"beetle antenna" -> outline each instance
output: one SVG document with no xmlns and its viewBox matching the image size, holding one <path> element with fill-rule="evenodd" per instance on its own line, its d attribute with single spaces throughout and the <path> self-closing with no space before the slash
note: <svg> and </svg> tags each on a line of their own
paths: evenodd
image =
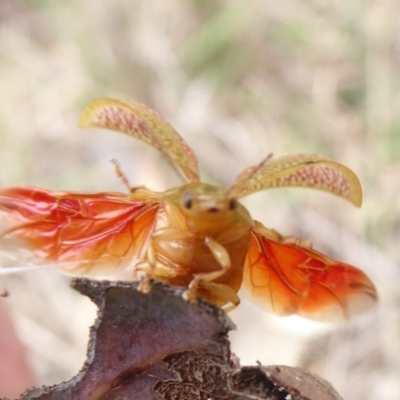
<svg viewBox="0 0 400 400">
<path fill-rule="evenodd" d="M 269 153 L 254 169 L 249 175 L 246 179 L 250 179 L 266 164 L 273 158 L 273 153 Z"/>
<path fill-rule="evenodd" d="M 116 159 L 112 159 L 111 162 L 114 166 L 116 175 L 121 179 L 123 183 L 126 187 L 129 193 L 131 190 L 132 186 L 131 186 L 129 181 L 126 176 L 122 170 L 122 169 L 119 162 Z"/>
</svg>

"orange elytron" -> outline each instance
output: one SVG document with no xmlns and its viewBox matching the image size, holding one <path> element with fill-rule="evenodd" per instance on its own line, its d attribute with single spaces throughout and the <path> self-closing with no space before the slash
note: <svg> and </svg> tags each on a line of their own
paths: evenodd
<svg viewBox="0 0 400 400">
<path fill-rule="evenodd" d="M 150 278 L 156 278 L 173 285 L 187 288 L 187 297 L 193 299 L 197 294 L 220 306 L 233 309 L 240 301 L 237 293 L 242 287 L 258 305 L 280 315 L 296 314 L 313 319 L 336 320 L 344 319 L 367 308 L 376 301 L 376 293 L 373 283 L 361 270 L 347 264 L 333 260 L 312 249 L 306 241 L 285 237 L 253 220 L 248 211 L 237 199 L 268 188 L 291 186 L 309 187 L 327 191 L 346 199 L 359 207 L 362 201 L 362 192 L 358 178 L 351 170 L 340 164 L 317 155 L 294 155 L 273 159 L 267 158 L 262 162 L 243 171 L 228 190 L 200 181 L 198 162 L 194 152 L 175 130 L 157 114 L 146 106 L 127 101 L 112 99 L 98 99 L 87 106 L 80 119 L 80 126 L 107 128 L 138 138 L 163 152 L 189 183 L 160 193 L 141 187 L 133 188 L 127 193 L 78 193 L 52 192 L 41 189 L 24 187 L 0 190 L 0 249 L 5 265 L 50 264 L 73 276 L 120 276 L 138 280 L 144 273 L 143 289 Z"/>
</svg>

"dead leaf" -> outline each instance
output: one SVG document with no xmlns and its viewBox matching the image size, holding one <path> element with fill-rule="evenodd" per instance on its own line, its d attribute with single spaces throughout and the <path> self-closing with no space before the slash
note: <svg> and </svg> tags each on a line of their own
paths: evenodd
<svg viewBox="0 0 400 400">
<path fill-rule="evenodd" d="M 73 281 L 73 287 L 93 300 L 99 308 L 98 317 L 91 330 L 86 363 L 76 377 L 67 382 L 58 385 L 29 390 L 21 396 L 20 400 L 115 400 L 120 399 L 157 400 L 248 400 L 252 399 L 289 400 L 340 400 L 328 383 L 300 369 L 281 366 L 240 368 L 231 355 L 227 332 L 235 327 L 222 310 L 200 299 L 196 302 L 187 302 L 182 296 L 183 290 L 172 288 L 160 282 L 153 282 L 149 294 L 138 291 L 138 282 L 114 282 L 77 279 Z"/>
</svg>

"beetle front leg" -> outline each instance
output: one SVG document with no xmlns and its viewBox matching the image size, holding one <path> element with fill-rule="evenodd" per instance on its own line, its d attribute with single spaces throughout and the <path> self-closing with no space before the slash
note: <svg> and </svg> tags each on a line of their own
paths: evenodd
<svg viewBox="0 0 400 400">
<path fill-rule="evenodd" d="M 146 252 L 145 260 L 136 266 L 136 271 L 144 272 L 145 275 L 139 286 L 139 290 L 146 293 L 150 291 L 151 285 L 151 280 L 155 278 L 166 281 L 168 284 L 168 278 L 174 277 L 179 269 L 174 266 L 177 264 L 181 264 L 180 259 L 176 260 L 179 248 L 171 246 L 167 247 L 160 246 L 163 242 L 175 244 L 175 245 L 181 242 L 189 244 L 193 239 L 193 235 L 191 232 L 177 228 L 168 228 L 161 228 L 152 234 L 151 240 Z M 182 245 L 183 254 L 186 248 Z M 163 263 L 159 260 L 163 258 Z"/>
<path fill-rule="evenodd" d="M 226 249 L 222 245 L 209 237 L 205 237 L 205 243 L 216 260 L 221 267 L 221 269 L 216 271 L 204 273 L 196 274 L 190 284 L 188 289 L 185 293 L 185 298 L 191 301 L 196 301 L 197 291 L 198 287 L 201 282 L 211 282 L 219 278 L 225 274 L 231 267 L 231 260 L 229 255 Z"/>
</svg>

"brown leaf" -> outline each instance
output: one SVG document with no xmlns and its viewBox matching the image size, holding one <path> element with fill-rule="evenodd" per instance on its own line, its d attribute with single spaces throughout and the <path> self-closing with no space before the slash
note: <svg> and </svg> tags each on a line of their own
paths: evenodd
<svg viewBox="0 0 400 400">
<path fill-rule="evenodd" d="M 274 400 L 343 400 L 328 382 L 317 376 L 299 368 L 284 366 L 259 366 L 257 367 L 244 367 L 232 374 L 231 385 L 233 391 L 250 397 L 247 398 L 259 400 L 263 399 Z"/>
<path fill-rule="evenodd" d="M 131 398 L 144 399 L 162 399 L 162 393 L 166 393 L 165 385 L 170 386 L 178 379 L 182 368 L 178 366 L 180 357 L 187 363 L 197 364 L 197 360 L 208 360 L 211 369 L 218 368 L 220 378 L 230 366 L 230 355 L 226 335 L 233 326 L 223 311 L 201 300 L 193 303 L 186 302 L 182 297 L 182 291 L 170 288 L 160 283 L 153 283 L 150 293 L 145 294 L 137 290 L 137 282 L 104 282 L 79 279 L 73 281 L 74 288 L 91 298 L 99 308 L 98 318 L 91 330 L 87 361 L 79 374 L 69 382 L 48 388 L 35 389 L 24 393 L 20 399 L 58 399 L 90 400 Z M 204 391 L 206 399 L 214 388 L 207 384 L 203 388 L 196 384 L 196 379 L 185 386 L 194 387 L 199 394 Z M 196 376 L 199 384 L 203 379 L 199 372 Z M 188 400 L 192 397 L 182 396 Z M 156 390 L 152 388 L 157 384 Z"/>
<path fill-rule="evenodd" d="M 77 279 L 73 281 L 73 287 L 93 300 L 99 308 L 98 318 L 91 329 L 87 360 L 79 374 L 68 382 L 53 386 L 29 390 L 21 396 L 21 400 L 108 400 L 127 399 L 150 400 L 248 400 L 252 399 L 287 400 L 340 400 L 338 396 L 327 382 L 300 369 L 282 366 L 259 367 L 245 367 L 240 369 L 231 356 L 227 333 L 234 326 L 222 310 L 200 299 L 196 302 L 188 302 L 182 297 L 183 290 L 172 288 L 160 282 L 153 282 L 150 293 L 141 293 L 136 282 L 114 282 Z"/>
</svg>

